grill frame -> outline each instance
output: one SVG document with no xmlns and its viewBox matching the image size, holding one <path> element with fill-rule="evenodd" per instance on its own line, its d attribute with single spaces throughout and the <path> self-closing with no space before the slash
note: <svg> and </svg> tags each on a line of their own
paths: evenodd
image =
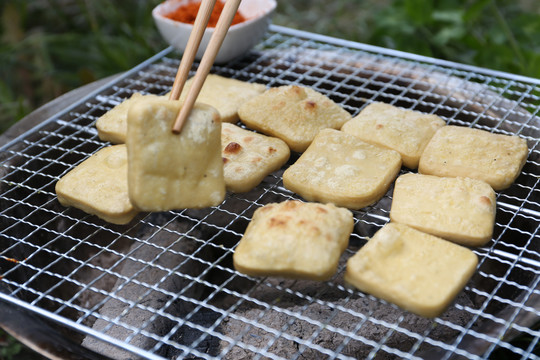
<svg viewBox="0 0 540 360">
<path fill-rule="evenodd" d="M 488 358 L 495 348 L 503 348 L 522 358 L 540 358 L 531 351 L 539 344 L 540 330 L 531 327 L 540 320 L 540 252 L 530 244 L 538 239 L 540 208 L 537 198 L 539 193 L 540 122 L 537 116 L 540 109 L 540 80 L 399 52 L 272 25 L 268 35 L 252 54 L 226 66 L 214 66 L 213 73 L 274 86 L 292 83 L 307 85 L 330 96 L 355 116 L 367 102 L 382 98 L 397 105 L 438 114 L 450 123 L 475 127 L 506 134 L 518 133 L 527 139 L 530 151 L 529 160 L 511 191 L 498 192 L 497 225 L 493 240 L 486 247 L 473 249 L 481 258 L 477 277 L 494 283 L 491 294 L 468 284 L 465 291 L 486 299 L 478 310 L 458 302 L 453 307 L 472 316 L 466 325 L 457 325 L 446 319 L 435 319 L 431 324 L 459 331 L 451 345 L 431 338 L 432 328 L 420 334 L 408 329 L 403 316 L 395 322 L 348 308 L 347 301 L 334 303 L 323 298 L 323 291 L 334 291 L 347 300 L 356 299 L 358 292 L 345 288 L 338 280 L 339 275 L 322 290 L 302 287 L 296 282 L 277 283 L 267 279 L 246 279 L 221 263 L 233 252 L 234 245 L 214 242 L 221 235 L 238 239 L 253 210 L 271 199 L 297 198 L 281 186 L 280 172 L 270 175 L 257 190 L 247 195 L 228 195 L 226 201 L 242 203 L 245 207 L 233 212 L 225 205 L 199 212 L 176 211 L 166 215 L 139 217 L 137 223 L 122 227 L 108 225 L 78 211 L 53 205 L 56 200 L 50 189 L 59 177 L 98 149 L 108 144 L 99 141 L 94 125 L 96 117 L 135 91 L 163 94 L 169 90 L 180 56 L 169 48 L 82 98 L 0 149 L 0 220 L 8 225 L 0 234 L 12 243 L 0 251 L 3 278 L 0 296 L 2 302 L 50 322 L 55 326 L 69 329 L 148 359 L 163 359 L 160 350 L 170 346 L 177 350 L 176 356 L 220 357 L 228 352 L 209 355 L 195 348 L 210 337 L 229 343 L 229 350 L 237 346 L 243 351 L 258 353 L 263 357 L 279 358 L 272 348 L 282 341 L 298 343 L 296 357 L 313 350 L 330 358 L 348 358 L 341 352 L 357 341 L 369 347 L 368 357 L 377 358 L 381 353 L 410 358 Z M 202 274 L 180 274 L 190 288 L 203 287 L 208 295 L 203 298 L 190 297 L 189 291 L 174 293 L 137 280 L 136 275 L 125 276 L 118 268 L 128 261 L 142 263 L 135 253 L 142 249 L 157 249 L 157 257 L 171 253 L 180 256 L 185 264 L 194 262 L 202 267 Z M 145 329 L 146 323 L 139 328 L 123 323 L 121 319 L 103 317 L 98 311 L 104 301 L 117 300 L 136 310 L 150 310 L 154 316 L 173 322 L 177 328 L 186 326 L 201 334 L 189 347 L 172 339 L 176 334 L 157 335 Z M 125 285 L 136 284 L 148 292 L 157 291 L 167 296 L 167 307 L 180 300 L 195 307 L 184 318 L 122 298 L 121 289 L 101 290 L 96 284 L 100 277 L 123 279 Z M 391 190 L 378 205 L 354 213 L 357 225 L 348 256 L 387 220 Z M 223 335 L 218 328 L 227 317 L 245 324 L 244 335 L 249 335 L 252 327 L 271 335 L 264 347 L 253 346 L 241 336 Z M 88 325 L 94 317 L 133 331 L 128 341 L 121 341 Z M 152 241 L 159 234 L 170 234 L 195 242 L 202 250 L 189 253 L 174 248 L 174 243 L 156 246 Z M 55 298 L 56 285 L 46 290 L 36 290 L 32 283 L 42 277 L 80 288 L 67 299 Z M 258 299 L 257 289 L 279 294 L 304 304 L 294 311 L 275 302 Z M 315 342 L 327 329 L 345 338 L 334 351 Z M 404 351 L 387 343 L 396 333 L 412 339 L 412 351 Z M 172 270 L 151 261 L 142 266 L 169 274 L 157 281 L 157 285 L 165 283 L 171 274 L 179 274 L 182 263 Z M 371 323 L 387 330 L 379 342 L 365 337 L 361 330 Z M 197 308 L 217 313 L 218 317 L 209 327 L 196 323 Z M 83 292 L 96 292 L 104 298 L 88 309 L 77 303 Z M 262 309 L 256 321 L 235 313 L 247 302 Z M 315 328 L 307 339 L 290 333 L 294 320 Z M 330 307 L 333 312 L 322 322 L 311 315 L 313 303 Z M 345 313 L 359 322 L 352 330 L 345 330 L 332 323 Z M 158 341 L 154 348 L 145 350 L 129 342 L 139 335 Z M 532 337 L 529 348 L 522 349 L 510 343 L 516 332 Z M 70 276 L 82 272 L 83 268 L 100 272 L 99 277 L 86 283 Z M 56 248 L 60 240 L 94 253 L 87 259 L 79 259 L 74 250 L 66 245 Z M 223 294 L 237 300 L 226 311 L 211 302 Z M 275 328 L 265 323 L 262 317 L 276 312 L 287 320 Z M 54 271 L 62 260 L 74 267 L 67 280 Z M 91 262 L 104 253 L 113 258 L 113 268 L 102 267 Z M 499 294 L 497 288 L 518 288 L 522 298 L 508 298 Z M 208 281 L 204 276 L 215 271 L 229 276 L 219 285 Z M 253 284 L 245 294 L 230 285 L 237 280 Z M 39 253 L 55 260 L 40 266 L 33 263 Z M 20 283 L 13 278 L 23 269 L 32 276 Z M 188 229 L 175 229 L 172 224 L 179 219 L 190 224 Z M 210 261 L 199 254 L 208 249 L 219 254 Z M 513 271 L 532 277 L 528 283 L 521 283 Z M 368 295 L 360 296 L 367 301 L 393 307 Z M 17 226 L 27 229 L 23 237 L 11 233 Z M 523 237 L 521 244 L 508 243 L 508 237 Z M 491 268 L 491 263 L 503 263 L 506 272 Z M 31 248 L 30 256 L 16 256 L 18 251 Z M 94 241 L 92 234 L 106 234 L 105 240 Z M 44 243 L 32 238 L 45 230 Z M 140 238 L 141 225 L 152 232 Z M 432 349 L 416 353 L 426 342 Z M 125 248 L 126 238 L 135 248 Z M 480 317 L 484 326 L 474 327 Z M 83 313 L 71 319 L 71 312 Z M 77 239 L 78 231 L 86 236 Z M 488 309 L 502 307 L 499 312 Z"/>
</svg>

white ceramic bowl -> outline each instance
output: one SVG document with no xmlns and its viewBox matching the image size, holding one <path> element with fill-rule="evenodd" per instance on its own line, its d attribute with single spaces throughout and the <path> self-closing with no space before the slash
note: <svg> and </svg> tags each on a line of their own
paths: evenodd
<svg viewBox="0 0 540 360">
<path fill-rule="evenodd" d="M 242 0 L 239 7 L 239 11 L 246 19 L 246 21 L 231 26 L 225 38 L 218 54 L 215 60 L 216 63 L 223 63 L 228 61 L 245 53 L 261 40 L 267 30 L 271 20 L 271 16 L 277 5 L 276 0 Z M 152 16 L 159 31 L 166 41 L 172 46 L 182 51 L 184 50 L 188 41 L 193 25 L 174 21 L 164 15 L 175 10 L 180 6 L 199 0 L 167 0 L 153 9 Z M 196 60 L 200 60 L 215 28 L 207 28 L 205 32 L 196 56 Z"/>
</svg>

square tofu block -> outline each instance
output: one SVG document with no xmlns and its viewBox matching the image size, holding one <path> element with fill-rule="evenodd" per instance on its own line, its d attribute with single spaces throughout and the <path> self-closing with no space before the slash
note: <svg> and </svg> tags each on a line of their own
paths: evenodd
<svg viewBox="0 0 540 360">
<path fill-rule="evenodd" d="M 280 203 L 272 203 L 256 210 L 250 223 L 237 247 L 233 256 L 234 268 L 240 272 L 253 276 L 278 276 L 297 279 L 307 279 L 323 281 L 329 279 L 335 274 L 340 256 L 347 247 L 354 223 L 352 214 L 349 210 L 336 207 L 330 204 L 326 205 L 291 200 Z"/>
<path fill-rule="evenodd" d="M 99 217 L 104 220 L 116 224 L 125 224 L 131 221 L 138 212 L 129 200 L 127 177 L 127 151 L 125 145 L 115 145 L 100 150 L 74 168 L 60 179 L 56 184 L 55 189 L 59 202 L 64 206 L 72 206 Z"/>
<path fill-rule="evenodd" d="M 431 138 L 439 128 L 445 125 L 444 121 L 436 115 L 425 114 L 415 111 L 401 109 L 385 103 L 376 102 L 367 106 L 355 117 L 350 121 L 344 124 L 341 130 L 356 136 L 367 142 L 389 148 L 399 152 L 402 157 L 403 165 L 411 169 L 417 169 L 421 154 Z"/>
<path fill-rule="evenodd" d="M 121 103 L 117 105 L 99 118 L 96 122 L 96 127 L 98 131 L 98 135 L 101 140 L 110 142 L 114 144 L 123 144 L 126 140 L 128 111 L 131 106 L 138 101 L 141 101 L 151 99 L 166 99 L 165 97 L 154 95 L 143 95 L 139 93 L 134 93 L 131 97 L 125 100 Z"/>
<path fill-rule="evenodd" d="M 496 202 L 495 193 L 491 186 L 483 181 L 469 178 L 453 178 L 414 174 L 406 174 L 399 177 L 395 183 L 390 215 L 392 221 L 406 224 L 418 230 L 429 233 L 466 246 L 482 246 L 490 240 L 493 232 L 496 209 Z"/>
<path fill-rule="evenodd" d="M 345 281 L 362 291 L 373 295 L 421 316 L 430 318 L 440 315 L 448 306 L 462 289 L 475 271 L 478 260 L 476 255 L 469 249 L 428 234 L 416 230 L 402 224 L 389 223 L 381 229 L 352 257 L 348 260 L 345 275 Z"/>
<path fill-rule="evenodd" d="M 445 126 L 437 131 L 425 149 L 420 159 L 419 168 L 419 173 L 447 177 L 468 177 L 482 180 L 490 184 L 494 190 L 502 190 L 508 188 L 519 175 L 527 157 L 528 150 L 526 141 L 520 137 L 496 134 L 481 130 L 457 126 Z"/>
<path fill-rule="evenodd" d="M 289 85 L 269 89 L 241 106 L 239 110 L 240 120 L 249 127 L 265 134 L 277 137 L 285 141 L 293 151 L 303 152 L 321 129 L 329 128 L 340 129 L 344 123 L 351 119 L 351 115 L 337 104 L 324 95 L 310 88 L 293 85 Z"/>
<path fill-rule="evenodd" d="M 180 101 L 158 100 L 137 102 L 129 109 L 127 142 L 129 167 L 128 172 L 129 196 L 135 206 L 145 211 L 161 211 L 188 208 L 200 208 L 219 205 L 225 198 L 225 184 L 223 174 L 223 163 L 221 155 L 221 124 L 218 112 L 208 105 L 196 104 L 186 122 L 180 134 L 173 134 L 171 130 L 181 105 Z"/>
<path fill-rule="evenodd" d="M 401 156 L 395 151 L 367 143 L 352 135 L 334 129 L 325 129 L 320 132 L 305 153 L 291 166 L 284 172 L 283 179 L 284 186 L 307 200 L 333 204 L 352 209 L 358 209 L 372 204 L 379 200 L 386 192 L 396 177 L 401 167 Z"/>
<path fill-rule="evenodd" d="M 238 121 L 238 108 L 244 103 L 265 91 L 265 85 L 254 83 L 250 83 L 213 74 L 209 74 L 206 79 L 200 92 L 197 98 L 197 102 L 208 104 L 213 107 L 219 112 L 222 122 L 234 122 Z M 186 83 L 179 100 L 184 100 L 191 85 L 193 78 L 190 78 Z"/>
<path fill-rule="evenodd" d="M 222 126 L 222 140 L 221 140 L 225 182 L 227 190 L 238 193 L 249 191 L 259 184 L 267 175 L 274 171 L 279 169 L 288 159 L 290 155 L 290 150 L 286 143 L 277 138 L 271 137 L 243 129 L 233 124 L 223 123 Z"/>
</svg>

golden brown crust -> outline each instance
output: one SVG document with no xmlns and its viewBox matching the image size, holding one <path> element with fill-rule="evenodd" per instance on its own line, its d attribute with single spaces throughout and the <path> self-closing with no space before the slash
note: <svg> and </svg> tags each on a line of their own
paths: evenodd
<svg viewBox="0 0 540 360">
<path fill-rule="evenodd" d="M 232 124 L 224 123 L 222 126 L 222 154 L 224 166 L 224 174 L 226 186 L 229 191 L 236 192 L 245 192 L 249 191 L 259 184 L 267 175 L 279 169 L 288 159 L 290 155 L 290 151 L 287 145 L 282 140 L 253 132 Z"/>
<path fill-rule="evenodd" d="M 319 133 L 310 146 L 295 163 L 286 170 L 283 175 L 283 183 L 286 188 L 298 194 L 308 201 L 316 201 L 324 203 L 330 203 L 352 209 L 359 209 L 374 203 L 384 195 L 396 177 L 401 167 L 401 156 L 395 151 L 366 143 L 352 135 L 334 129 L 324 129 Z"/>
<path fill-rule="evenodd" d="M 481 180 L 490 184 L 494 190 L 502 190 L 508 188 L 519 175 L 527 157 L 528 151 L 527 144 L 525 140 L 515 135 L 511 136 L 491 133 L 483 130 L 457 126 L 445 126 L 437 131 L 422 154 L 419 165 L 419 173 L 447 177 L 469 177 Z"/>
<path fill-rule="evenodd" d="M 402 224 L 389 223 L 381 229 L 352 257 L 348 260 L 345 275 L 346 282 L 363 291 L 395 304 L 404 309 L 424 317 L 434 317 L 440 315 L 448 306 L 463 288 L 476 269 L 478 258 L 471 250 L 436 237 L 419 231 Z"/>
<path fill-rule="evenodd" d="M 238 154 L 242 148 L 243 147 L 239 144 L 235 142 L 231 142 L 227 144 L 224 149 L 223 152 L 225 155 L 231 155 Z"/>
<path fill-rule="evenodd" d="M 64 206 L 73 206 L 115 224 L 124 224 L 130 222 L 138 212 L 129 200 L 127 178 L 127 151 L 125 145 L 116 145 L 103 148 L 62 177 L 56 184 L 55 189 L 59 202 Z"/>
<path fill-rule="evenodd" d="M 479 180 L 468 178 L 448 178 L 417 174 L 404 174 L 395 181 L 390 217 L 392 221 L 406 224 L 414 228 L 452 241 L 467 246 L 481 246 L 485 244 L 491 239 L 495 222 L 496 204 L 495 193 L 489 184 Z"/>
<path fill-rule="evenodd" d="M 355 117 L 350 121 L 343 125 L 342 131 L 352 134 L 367 142 L 389 148 L 399 152 L 402 157 L 404 166 L 413 169 L 417 168 L 421 154 L 431 138 L 439 128 L 445 125 L 444 121 L 436 115 L 426 114 L 415 111 L 401 109 L 391 105 L 383 103 L 376 102 L 367 106 Z"/>
<path fill-rule="evenodd" d="M 200 92 L 196 102 L 207 104 L 215 108 L 220 115 L 222 122 L 226 122 L 233 123 L 238 121 L 238 109 L 242 104 L 265 91 L 266 87 L 262 84 L 250 83 L 235 79 L 228 78 L 214 74 L 209 74 L 206 79 Z M 190 78 L 186 83 L 183 91 L 179 100 L 184 100 L 194 78 Z"/>
<path fill-rule="evenodd" d="M 96 127 L 98 131 L 98 135 L 101 140 L 110 142 L 113 144 L 122 144 L 126 142 L 127 126 L 127 119 L 129 108 L 138 101 L 145 101 L 149 99 L 165 99 L 165 97 L 153 95 L 143 95 L 139 93 L 134 93 L 132 96 L 114 107 L 102 116 L 96 121 Z"/>
<path fill-rule="evenodd" d="M 352 213 L 345 209 L 336 207 L 330 204 L 327 205 L 290 200 L 285 202 L 268 204 L 256 210 L 250 223 L 243 237 L 235 251 L 233 258 L 235 269 L 243 273 L 254 276 L 277 276 L 291 278 L 316 280 L 321 281 L 329 279 L 335 274 L 340 256 L 347 247 L 354 223 Z"/>
<path fill-rule="evenodd" d="M 242 105 L 239 109 L 240 120 L 250 128 L 281 139 L 286 142 L 293 151 L 301 152 L 305 150 L 320 130 L 326 128 L 339 129 L 347 121 L 351 120 L 351 115 L 326 96 L 312 89 L 295 85 L 289 85 L 270 89 Z"/>
</svg>

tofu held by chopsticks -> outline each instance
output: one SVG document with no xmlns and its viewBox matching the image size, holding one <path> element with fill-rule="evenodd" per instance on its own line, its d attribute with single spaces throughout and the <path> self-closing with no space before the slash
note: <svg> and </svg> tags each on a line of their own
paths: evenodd
<svg viewBox="0 0 540 360">
<path fill-rule="evenodd" d="M 128 180 L 129 198 L 136 208 L 145 211 L 162 211 L 187 208 L 200 208 L 220 205 L 225 196 L 225 185 L 221 152 L 221 123 L 219 113 L 212 107 L 202 104 L 196 104 L 188 117 L 180 134 L 171 133 L 171 129 L 182 104 L 178 101 L 152 99 L 151 101 L 139 101 L 131 106 L 128 113 L 128 127 L 126 143 L 128 151 Z"/>
</svg>

